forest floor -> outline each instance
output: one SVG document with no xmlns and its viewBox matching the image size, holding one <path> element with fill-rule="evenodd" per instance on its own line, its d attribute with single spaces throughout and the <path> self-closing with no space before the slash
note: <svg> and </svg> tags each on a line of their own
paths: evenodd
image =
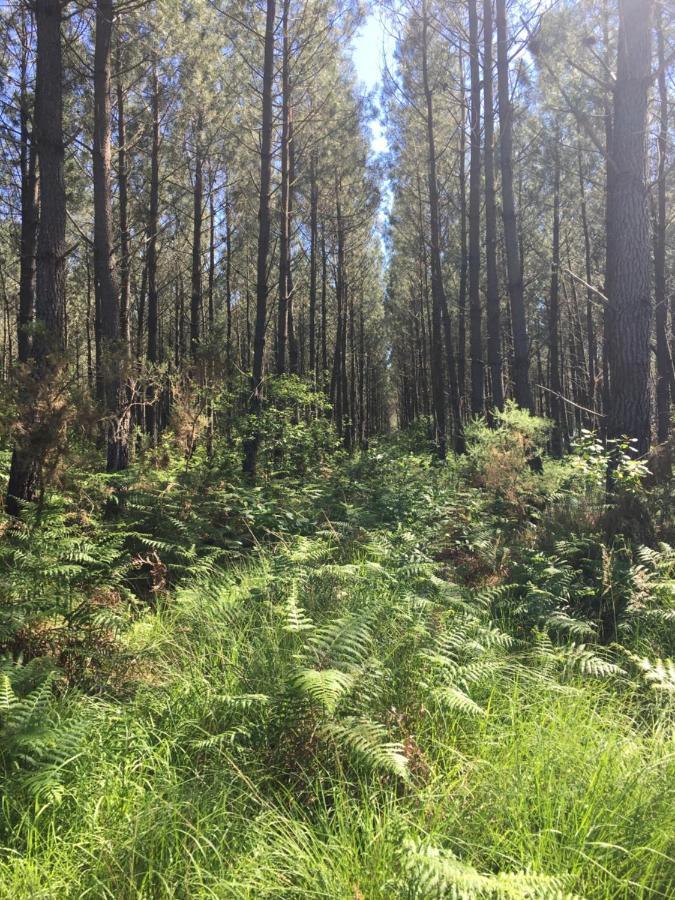
<svg viewBox="0 0 675 900">
<path fill-rule="evenodd" d="M 675 896 L 675 783 L 673 621 L 675 554 L 664 545 L 654 551 L 606 544 L 599 538 L 598 462 L 588 452 L 559 463 L 545 460 L 543 476 L 528 468 L 517 426 L 499 437 L 478 431 L 467 459 L 439 465 L 400 437 L 351 459 L 342 457 L 295 485 L 253 490 L 244 499 L 182 485 L 168 509 L 166 484 L 151 503 L 132 497 L 129 516 L 153 515 L 145 550 L 125 572 L 151 572 L 153 589 L 106 644 L 109 623 L 80 655 L 61 650 L 62 673 L 51 676 L 49 692 L 30 683 L 32 666 L 6 662 L 8 691 L 4 694 L 5 732 L 19 748 L 5 768 L 0 816 L 0 898 L 376 898 L 509 897 L 666 898 Z M 55 562 L 54 542 L 64 541 L 62 513 L 55 513 L 30 570 L 26 547 L 14 546 L 14 565 L 22 551 L 25 586 L 45 592 L 50 578 L 68 579 L 107 549 L 113 571 L 118 544 L 101 536 L 97 552 L 80 544 Z M 188 524 L 230 504 L 227 521 L 245 522 L 251 548 L 243 553 L 231 536 L 229 565 L 189 534 Z M 105 591 L 100 587 L 93 605 L 98 614 L 120 614 Z M 171 585 L 165 560 L 170 556 L 179 575 Z M 611 600 L 613 634 L 607 638 L 607 611 Z M 211 518 L 211 536 L 224 526 Z"/>
</svg>

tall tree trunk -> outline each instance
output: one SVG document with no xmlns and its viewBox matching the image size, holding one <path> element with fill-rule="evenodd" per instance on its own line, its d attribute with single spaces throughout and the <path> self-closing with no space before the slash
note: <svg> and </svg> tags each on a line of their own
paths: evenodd
<svg viewBox="0 0 675 900">
<path fill-rule="evenodd" d="M 336 337 L 331 380 L 330 396 L 333 407 L 333 417 L 338 435 L 342 438 L 344 409 L 342 383 L 342 375 L 344 364 L 343 348 L 344 344 L 344 332 L 345 280 L 344 261 L 345 255 L 344 240 L 344 232 L 340 198 L 340 184 L 337 172 L 335 178 L 336 214 L 337 248 L 336 287 L 337 317 Z"/>
<path fill-rule="evenodd" d="M 555 136 L 554 161 L 553 208 L 551 276 L 548 317 L 549 362 L 550 368 L 549 383 L 551 391 L 550 404 L 553 426 L 551 434 L 551 452 L 554 457 L 560 458 L 562 453 L 561 400 L 562 394 L 559 331 L 559 280 L 560 258 L 560 164 L 558 140 Z"/>
<path fill-rule="evenodd" d="M 138 308 L 135 354 L 137 360 L 141 361 L 143 354 L 145 326 L 145 313 L 147 289 L 147 259 L 143 259 L 140 289 L 138 295 Z"/>
<path fill-rule="evenodd" d="M 350 360 L 349 381 L 349 406 L 348 425 L 346 435 L 346 446 L 348 450 L 352 451 L 355 445 L 357 412 L 356 408 L 357 394 L 356 365 L 355 315 L 354 302 L 354 291 L 350 292 L 347 314 L 349 318 L 349 356 Z"/>
<path fill-rule="evenodd" d="M 484 411 L 484 365 L 482 345 L 482 317 L 480 297 L 480 217 L 481 201 L 480 196 L 481 176 L 480 115 L 480 84 L 478 26 L 476 0 L 469 0 L 468 6 L 469 18 L 470 102 L 470 160 L 469 183 L 469 288 L 471 379 L 471 411 L 474 416 L 482 415 Z"/>
<path fill-rule="evenodd" d="M 127 346 L 121 338 L 120 325 L 120 303 L 113 251 L 113 221 L 111 167 L 111 92 L 113 0 L 97 0 L 94 62 L 93 190 L 94 198 L 94 268 L 95 290 L 98 300 L 101 335 L 101 372 L 104 408 L 107 419 L 107 471 L 117 471 L 127 468 L 129 460 L 129 415 L 124 380 L 121 374 L 127 354 Z"/>
<path fill-rule="evenodd" d="M 494 129 L 492 49 L 493 39 L 492 0 L 484 0 L 483 7 L 484 57 L 483 61 L 484 85 L 484 126 L 485 210 L 485 240 L 487 291 L 486 295 L 488 340 L 487 353 L 491 376 L 492 403 L 498 410 L 502 410 L 504 405 L 502 373 L 500 307 L 497 260 L 497 227 L 494 176 L 494 156 L 493 151 Z"/>
<path fill-rule="evenodd" d="M 653 0 L 620 0 L 617 73 L 614 88 L 614 111 L 611 150 L 608 161 L 608 186 L 607 285 L 609 305 L 609 335 L 608 346 L 611 383 L 608 428 L 609 438 L 628 437 L 634 441 L 636 453 L 647 454 L 650 441 L 650 343 L 651 317 L 649 222 L 646 180 L 646 132 L 649 80 L 651 64 L 651 32 Z"/>
<path fill-rule="evenodd" d="M 655 273 L 656 376 L 656 402 L 657 436 L 659 443 L 668 440 L 670 433 L 670 383 L 672 364 L 669 351 L 667 332 L 666 257 L 666 167 L 668 132 L 668 100 L 662 14 L 659 7 L 657 22 L 658 107 L 659 123 L 659 132 L 657 141 L 658 155 L 658 170 L 654 251 Z M 675 334 L 675 320 L 670 324 Z"/>
<path fill-rule="evenodd" d="M 460 225 L 460 257 L 458 336 L 458 389 L 462 407 L 466 402 L 466 306 L 468 267 L 467 232 L 466 159 L 466 112 L 464 66 L 462 48 L 460 44 L 459 58 L 461 89 L 461 120 L 459 150 Z"/>
<path fill-rule="evenodd" d="M 313 152 L 310 164 L 310 274 L 309 297 L 309 370 L 316 384 L 317 380 L 316 327 L 317 275 L 317 255 L 318 233 L 317 223 L 318 211 L 318 187 L 316 175 L 316 157 Z"/>
<path fill-rule="evenodd" d="M 594 296 L 591 288 L 592 280 L 592 257 L 585 191 L 585 181 L 582 163 L 581 148 L 578 152 L 578 163 L 582 226 L 584 239 L 585 274 L 587 284 L 586 295 L 586 336 L 588 352 L 588 366 L 587 370 L 588 386 L 588 404 L 591 409 L 596 409 L 597 399 L 597 343 L 593 313 Z"/>
<path fill-rule="evenodd" d="M 30 355 L 30 326 L 33 318 L 35 298 L 35 257 L 39 218 L 38 213 L 38 192 L 37 159 L 34 135 L 30 131 L 31 107 L 28 88 L 28 26 L 26 9 L 22 8 L 21 16 L 22 38 L 22 48 L 20 66 L 20 163 L 21 185 L 21 214 L 19 300 L 17 328 L 18 359 L 20 363 L 27 363 Z"/>
<path fill-rule="evenodd" d="M 274 52 L 276 4 L 275 0 L 267 0 L 263 76 L 261 138 L 259 210 L 258 217 L 259 224 L 256 283 L 256 312 L 251 390 L 249 410 L 252 416 L 257 417 L 261 407 L 267 307 L 267 266 L 270 236 L 270 214 L 269 203 L 272 155 L 273 110 L 272 99 L 274 72 Z M 260 440 L 257 423 L 253 423 L 254 432 L 244 441 L 244 452 L 243 471 L 254 480 L 256 473 L 258 448 Z"/>
<path fill-rule="evenodd" d="M 36 89 L 34 135 L 38 156 L 41 191 L 36 260 L 35 333 L 32 348 L 32 372 L 38 400 L 41 391 L 48 388 L 60 365 L 60 357 L 65 348 L 64 324 L 66 199 L 64 177 L 63 98 L 63 71 L 61 33 L 63 5 L 60 0 L 36 0 L 37 43 Z M 33 501 L 41 487 L 41 462 L 44 451 L 42 430 L 47 398 L 42 397 L 42 402 L 33 402 L 25 411 L 24 438 L 13 451 L 6 502 L 7 513 L 15 516 L 19 514 L 22 501 Z"/>
<path fill-rule="evenodd" d="M 289 79 L 288 142 L 288 194 L 287 217 L 287 262 L 286 266 L 287 280 L 288 347 L 289 351 L 289 371 L 294 374 L 300 374 L 300 369 L 298 339 L 295 326 L 294 309 L 294 296 L 292 258 L 293 208 L 295 173 L 295 148 L 293 132 L 293 111 L 291 103 L 291 87 Z"/>
<path fill-rule="evenodd" d="M 532 410 L 532 400 L 529 378 L 529 346 L 526 322 L 522 273 L 517 221 L 513 190 L 512 151 L 512 125 L 513 113 L 510 95 L 507 23 L 506 18 L 506 0 L 496 0 L 498 96 L 500 131 L 500 158 L 502 182 L 502 211 L 507 268 L 513 342 L 513 370 L 515 401 L 521 408 Z"/>
<path fill-rule="evenodd" d="M 321 293 L 321 357 L 322 379 L 324 383 L 327 377 L 328 364 L 327 349 L 327 271 L 328 260 L 326 247 L 325 234 L 325 227 L 322 221 L 321 230 L 321 248 L 322 270 Z"/>
<path fill-rule="evenodd" d="M 463 431 L 460 412 L 456 369 L 450 319 L 444 287 L 440 249 L 440 224 L 433 108 L 433 93 L 430 84 L 428 66 L 428 15 L 426 1 L 422 4 L 422 74 L 426 106 L 427 158 L 427 173 L 430 213 L 430 238 L 432 307 L 431 350 L 432 395 L 436 425 L 436 440 L 439 458 L 444 459 L 446 455 L 446 403 L 444 385 L 443 346 L 443 330 L 445 335 L 447 372 L 451 409 L 453 414 L 455 433 L 454 445 L 457 452 L 462 452 L 464 448 Z"/>
<path fill-rule="evenodd" d="M 119 295 L 120 337 L 127 349 L 127 355 L 130 355 L 130 260 L 128 214 L 128 184 L 125 106 L 126 99 L 122 77 L 122 52 L 119 42 L 116 57 L 117 118 L 118 122 L 118 188 L 120 243 L 119 286 Z"/>
<path fill-rule="evenodd" d="M 290 62 L 289 28 L 288 23 L 290 0 L 283 0 L 282 21 L 283 46 L 282 55 L 282 124 L 281 147 L 281 189 L 279 251 L 279 294 L 277 328 L 276 369 L 278 375 L 285 374 L 288 329 L 289 281 L 290 259 L 290 216 L 291 194 L 290 183 L 291 179 L 290 162 L 291 157 Z"/>
<path fill-rule="evenodd" d="M 202 122 L 199 114 L 195 128 L 195 167 L 193 191 L 193 232 L 191 274 L 190 338 L 190 355 L 193 366 L 197 363 L 201 338 L 200 332 L 203 301 L 202 294 L 201 250 L 203 207 L 203 170 L 201 140 Z"/>
<path fill-rule="evenodd" d="M 159 84 L 156 60 L 153 56 L 151 78 L 151 111 L 152 125 L 149 212 L 148 216 L 146 262 L 147 280 L 147 358 L 152 366 L 159 361 L 157 267 L 157 241 L 159 222 L 159 146 L 160 130 L 159 107 Z M 146 412 L 146 424 L 153 443 L 157 444 L 159 417 L 157 390 L 150 384 L 148 392 L 148 404 Z"/>
<path fill-rule="evenodd" d="M 229 192 L 225 194 L 225 215 L 226 219 L 225 226 L 226 230 L 225 235 L 226 240 L 225 245 L 226 256 L 225 263 L 225 277 L 226 323 L 226 357 L 228 372 L 228 380 L 232 375 L 233 366 L 232 341 L 233 313 L 232 306 L 232 236 L 233 232 L 232 223 L 232 207 Z"/>
</svg>

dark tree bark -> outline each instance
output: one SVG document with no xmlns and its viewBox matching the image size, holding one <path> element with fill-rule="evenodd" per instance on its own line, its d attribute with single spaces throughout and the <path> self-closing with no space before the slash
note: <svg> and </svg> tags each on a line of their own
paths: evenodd
<svg viewBox="0 0 675 900">
<path fill-rule="evenodd" d="M 20 65 L 20 163 L 21 185 L 21 214 L 19 300 L 17 328 L 17 343 L 18 359 L 20 363 L 27 363 L 30 355 L 30 327 L 33 319 L 35 298 L 35 257 L 39 218 L 38 213 L 38 193 L 37 160 L 35 141 L 30 129 L 31 107 L 28 88 L 28 34 L 27 13 L 22 8 L 22 49 Z"/>
<path fill-rule="evenodd" d="M 614 110 L 611 149 L 608 161 L 607 286 L 609 305 L 608 344 L 611 384 L 608 423 L 609 438 L 627 437 L 634 440 L 636 453 L 647 454 L 650 441 L 650 342 L 651 320 L 649 223 L 646 180 L 646 130 L 651 51 L 652 0 L 620 0 L 617 73 L 614 88 Z"/>
<path fill-rule="evenodd" d="M 506 0 L 496 0 L 498 96 L 500 131 L 500 158 L 502 182 L 502 212 L 504 231 L 513 342 L 513 371 L 515 401 L 521 408 L 532 410 L 532 403 L 529 378 L 529 346 L 526 322 L 521 261 L 516 213 L 513 190 L 512 151 L 512 124 L 513 114 L 510 96 L 509 77 L 508 41 L 506 15 Z"/>
<path fill-rule="evenodd" d="M 207 288 L 208 320 L 208 334 L 211 339 L 214 333 L 215 321 L 214 289 L 215 281 L 215 212 L 213 190 L 211 189 L 209 193 L 209 240 Z M 228 341 L 226 348 L 226 353 L 229 361 L 230 350 Z M 226 219 L 227 217 L 227 199 L 226 201 Z"/>
<path fill-rule="evenodd" d="M 658 156 L 658 169 L 656 191 L 655 239 L 654 244 L 655 281 L 656 372 L 656 405 L 657 437 L 659 442 L 665 442 L 670 437 L 670 384 L 672 365 L 669 352 L 667 330 L 666 255 L 666 167 L 668 132 L 668 100 L 662 15 L 659 7 L 657 22 L 658 109 L 659 131 L 657 140 Z M 675 332 L 675 322 L 671 322 L 671 326 Z"/>
<path fill-rule="evenodd" d="M 504 403 L 502 373 L 500 307 L 497 260 L 497 227 L 494 176 L 494 156 L 493 151 L 494 129 L 492 45 L 493 41 L 492 0 L 484 0 L 483 7 L 484 52 L 483 63 L 484 81 L 484 149 L 485 187 L 485 241 L 487 289 L 486 294 L 487 326 L 488 336 L 487 353 L 491 376 L 492 404 L 499 410 L 503 409 Z"/>
<path fill-rule="evenodd" d="M 321 355 L 322 381 L 325 383 L 328 367 L 327 344 L 327 268 L 328 260 L 325 237 L 325 227 L 322 222 L 321 229 L 321 254 L 322 264 L 321 287 Z"/>
<path fill-rule="evenodd" d="M 151 117 L 152 121 L 150 191 L 147 231 L 146 267 L 147 277 L 147 359 L 152 366 L 159 361 L 157 266 L 157 241 L 159 218 L 159 149 L 160 129 L 159 106 L 160 100 L 156 58 L 153 57 L 151 76 Z M 158 402 L 156 389 L 151 385 L 148 391 L 148 403 L 146 411 L 146 426 L 154 444 L 157 444 L 159 419 L 157 406 Z"/>
<path fill-rule="evenodd" d="M 597 342 L 594 323 L 593 310 L 594 299 L 593 292 L 590 286 L 592 282 L 592 261 L 590 233 L 588 222 L 585 189 L 585 182 L 582 163 L 581 151 L 579 148 L 578 155 L 579 181 L 580 191 L 582 225 L 584 238 L 585 274 L 587 284 L 586 299 L 586 334 L 588 353 L 588 367 L 587 371 L 588 385 L 587 399 L 590 409 L 596 409 L 597 399 Z"/>
<path fill-rule="evenodd" d="M 469 295 L 470 331 L 471 411 L 473 416 L 481 416 L 484 411 L 484 365 L 482 343 L 482 316 L 480 296 L 480 218 L 481 200 L 480 196 L 481 180 L 480 97 L 480 85 L 478 26 L 476 0 L 468 0 L 469 24 L 470 96 L 470 159 L 469 182 Z"/>
<path fill-rule="evenodd" d="M 463 55 L 460 47 L 461 113 L 462 119 L 460 131 L 459 187 L 460 193 L 460 257 L 458 335 L 458 357 L 457 361 L 458 377 L 458 390 L 460 397 L 460 402 L 463 406 L 466 401 L 466 305 L 468 272 L 467 227 L 466 165 L 466 110 Z"/>
<path fill-rule="evenodd" d="M 117 118 L 118 124 L 118 174 L 120 249 L 119 278 L 119 295 L 120 337 L 130 353 L 130 259 L 128 213 L 128 182 L 125 111 L 126 96 L 122 79 L 122 49 L 118 46 L 116 57 Z"/>
<path fill-rule="evenodd" d="M 36 0 L 37 43 L 36 89 L 34 135 L 38 156 L 41 190 L 36 259 L 35 331 L 32 349 L 32 375 L 37 391 L 47 387 L 60 366 L 60 357 L 65 349 L 64 315 L 65 299 L 65 260 L 66 200 L 64 176 L 63 95 L 63 68 L 61 34 L 63 5 L 60 0 Z M 36 403 L 27 409 L 24 426 L 25 438 L 15 447 L 12 458 L 6 502 L 7 513 L 15 516 L 19 514 L 22 501 L 33 501 L 41 487 L 41 464 L 44 437 L 41 405 Z"/>
<path fill-rule="evenodd" d="M 225 235 L 226 239 L 225 279 L 226 297 L 226 349 L 227 355 L 228 377 L 231 377 L 232 363 L 232 251 L 232 208 L 229 193 L 226 193 L 225 201 L 226 231 Z"/>
<path fill-rule="evenodd" d="M 269 252 L 270 230 L 270 214 L 269 203 L 272 155 L 273 110 L 272 99 L 274 72 L 274 52 L 276 4 L 275 0 L 267 0 L 263 76 L 261 138 L 259 207 L 258 219 L 259 223 L 256 286 L 256 310 L 251 391 L 249 406 L 250 413 L 255 417 L 260 413 L 262 395 L 262 383 L 267 311 L 267 263 Z M 244 443 L 244 455 L 243 470 L 250 478 L 255 479 L 258 449 L 260 437 L 255 423 L 253 432 Z"/>
<path fill-rule="evenodd" d="M 140 361 L 143 355 L 145 324 L 145 313 L 147 289 L 147 259 L 143 260 L 140 289 L 138 295 L 138 310 L 135 355 L 137 360 Z"/>
<path fill-rule="evenodd" d="M 276 369 L 278 376 L 286 372 L 286 357 L 287 347 L 290 268 L 291 176 L 291 146 L 292 135 L 290 85 L 290 58 L 289 27 L 288 23 L 290 0 L 283 0 L 282 21 L 283 48 L 282 53 L 282 124 L 281 147 L 281 189 L 279 251 L 279 293 L 277 327 Z"/>
<path fill-rule="evenodd" d="M 562 452 L 561 399 L 562 395 L 559 331 L 559 280 L 560 258 L 560 166 L 559 149 L 556 136 L 556 144 L 554 150 L 553 218 L 552 229 L 552 246 L 551 275 L 548 316 L 549 367 L 549 383 L 551 391 L 550 400 L 551 417 L 553 424 L 551 435 L 551 452 L 554 457 L 561 458 Z"/>
<path fill-rule="evenodd" d="M 288 153 L 289 157 L 288 180 L 287 233 L 288 238 L 287 247 L 287 301 L 289 369 L 292 374 L 300 374 L 299 344 L 295 326 L 294 307 L 294 295 L 292 257 L 293 209 L 295 174 L 295 147 L 293 129 L 293 109 L 291 103 L 291 86 L 289 80 L 289 98 Z"/>
<path fill-rule="evenodd" d="M 318 238 L 318 187 L 316 175 L 316 157 L 313 153 L 310 164 L 310 275 L 309 298 L 309 371 L 316 384 L 318 380 L 318 372 L 316 348 L 316 316 L 317 294 L 317 260 Z"/>
<path fill-rule="evenodd" d="M 444 286 L 440 250 L 440 222 L 436 162 L 433 104 L 433 94 L 430 83 L 428 68 L 428 21 L 426 1 L 422 6 L 422 76 L 426 107 L 427 159 L 427 173 L 430 214 L 430 239 L 432 304 L 431 357 L 432 395 L 437 432 L 436 436 L 439 458 L 444 459 L 446 455 L 446 403 L 444 385 L 443 346 L 443 330 L 445 334 L 447 373 L 451 408 L 454 420 L 455 434 L 454 444 L 456 452 L 462 452 L 464 448 L 463 431 L 460 412 L 455 359 L 450 320 Z"/>
<path fill-rule="evenodd" d="M 344 313 L 345 299 L 345 267 L 344 263 L 345 255 L 345 239 L 340 197 L 340 180 L 336 172 L 335 179 L 336 220 L 337 244 L 337 259 L 335 283 L 336 290 L 337 318 L 336 337 L 329 394 L 333 410 L 333 417 L 338 435 L 343 437 L 344 399 L 342 384 L 342 379 L 344 364 L 343 348 L 344 344 L 345 317 Z"/>
<path fill-rule="evenodd" d="M 203 168 L 201 138 L 202 125 L 201 116 L 198 116 L 195 128 L 195 166 L 193 190 L 193 231 L 191 273 L 190 337 L 190 354 L 193 365 L 197 362 L 201 340 L 200 333 L 203 301 L 202 290 L 201 251 L 203 207 Z"/>
<path fill-rule="evenodd" d="M 127 468 L 129 461 L 129 416 L 123 379 L 121 373 L 128 349 L 121 337 L 120 324 L 120 302 L 113 251 L 113 225 L 111 163 L 111 93 L 113 0 L 97 0 L 94 62 L 93 190 L 94 200 L 94 269 L 95 289 L 100 319 L 101 351 L 100 365 L 104 408 L 107 420 L 107 471 L 117 471 Z"/>
</svg>

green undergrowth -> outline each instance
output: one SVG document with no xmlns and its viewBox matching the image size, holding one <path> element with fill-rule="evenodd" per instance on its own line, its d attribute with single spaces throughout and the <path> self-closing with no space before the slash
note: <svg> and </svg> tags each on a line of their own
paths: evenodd
<svg viewBox="0 0 675 900">
<path fill-rule="evenodd" d="M 0 733 L 3 743 L 0 898 L 372 898 L 509 897 L 668 898 L 675 893 L 675 800 L 673 620 L 674 554 L 665 543 L 648 550 L 600 541 L 599 462 L 586 449 L 564 463 L 545 462 L 543 475 L 528 464 L 540 436 L 512 417 L 499 434 L 477 429 L 468 458 L 440 466 L 407 446 L 408 435 L 378 446 L 354 460 L 338 459 L 287 505 L 294 521 L 282 527 L 283 488 L 274 485 L 235 505 L 264 504 L 266 519 L 249 521 L 250 551 L 213 540 L 207 566 L 177 574 L 151 598 L 133 589 L 133 553 L 140 554 L 118 521 L 89 536 L 109 549 L 113 588 L 126 606 L 97 605 L 122 620 L 116 631 L 107 619 L 109 667 L 73 667 L 71 678 L 48 654 L 21 662 L 7 655 L 0 674 Z M 89 546 L 61 577 L 74 602 L 105 588 L 102 556 Z M 38 575 L 25 563 L 26 581 Z"/>
</svg>

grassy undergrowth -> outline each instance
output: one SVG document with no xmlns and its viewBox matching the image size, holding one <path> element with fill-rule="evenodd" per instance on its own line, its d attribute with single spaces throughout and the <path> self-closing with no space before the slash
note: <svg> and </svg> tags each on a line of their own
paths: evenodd
<svg viewBox="0 0 675 900">
<path fill-rule="evenodd" d="M 93 691 L 91 670 L 82 684 L 57 671 L 45 682 L 38 658 L 23 667 L 6 659 L 0 723 L 7 745 L 0 822 L 0 896 L 10 898 L 354 898 L 520 897 L 665 898 L 675 895 L 675 766 L 673 720 L 673 579 L 675 559 L 667 546 L 648 551 L 600 542 L 598 463 L 586 452 L 563 464 L 545 463 L 543 477 L 529 469 L 524 424 L 512 421 L 499 435 L 477 430 L 468 459 L 437 467 L 399 440 L 351 461 L 340 459 L 288 507 L 289 525 L 283 528 L 284 494 L 276 485 L 256 495 L 267 528 L 252 514 L 247 533 L 255 551 L 244 554 L 232 541 L 202 552 L 192 540 L 176 558 L 179 573 L 145 604 L 130 601 L 112 651 L 127 662 Z M 142 551 L 118 533 L 109 566 L 117 567 L 120 597 L 136 569 L 128 562 Z M 212 562 L 189 575 L 189 551 Z M 195 502 L 180 521 L 198 519 L 205 510 Z M 134 534 L 150 534 L 147 520 L 137 519 Z M 101 591 L 103 573 L 88 575 Z"/>
</svg>

